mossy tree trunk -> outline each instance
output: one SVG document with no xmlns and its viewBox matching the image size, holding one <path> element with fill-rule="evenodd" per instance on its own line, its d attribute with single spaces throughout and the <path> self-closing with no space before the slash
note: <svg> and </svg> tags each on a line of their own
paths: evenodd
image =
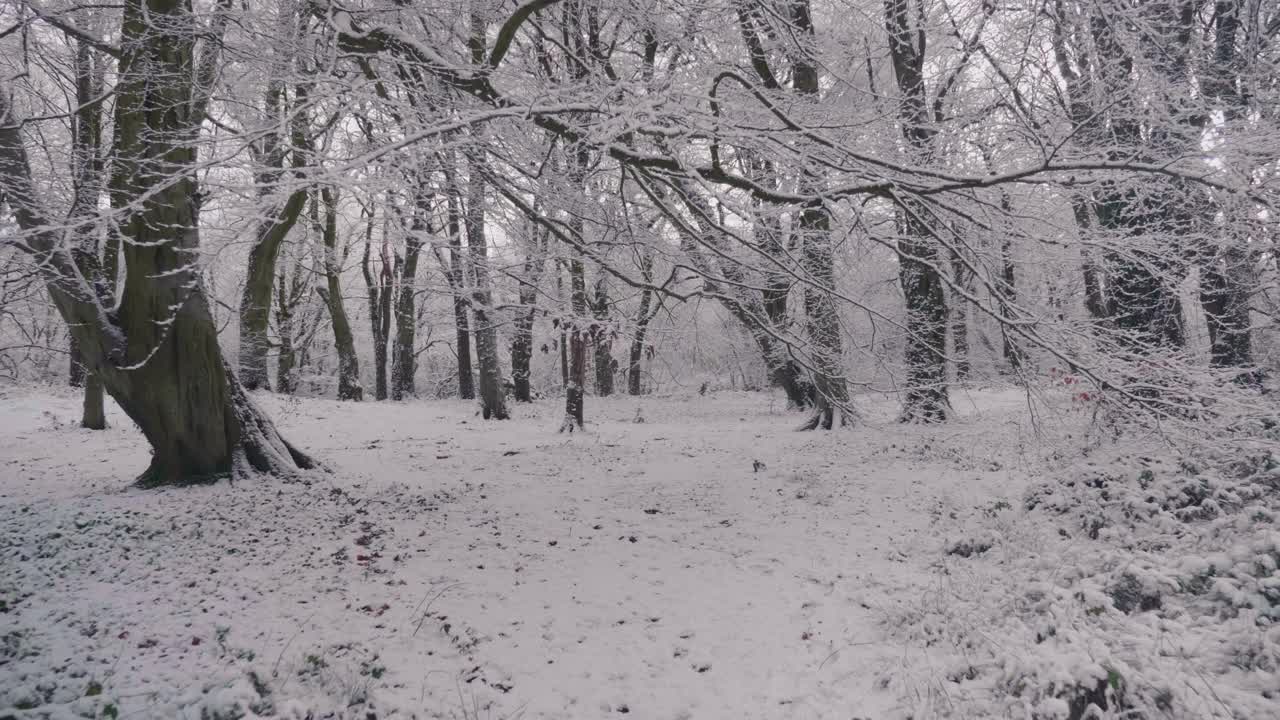
<svg viewBox="0 0 1280 720">
<path fill-rule="evenodd" d="M 119 215 L 125 273 L 118 309 L 111 311 L 110 296 L 100 286 L 104 267 L 94 258 L 85 256 L 82 275 L 48 222 L 36 197 L 19 124 L 0 91 L 0 181 L 57 308 L 75 335 L 86 364 L 127 415 L 139 426 L 152 447 L 153 460 L 138 481 L 145 485 L 187 482 L 254 471 L 289 475 L 314 463 L 282 439 L 266 416 L 251 402 L 222 356 L 198 267 L 198 190 L 194 174 L 196 137 L 205 114 L 203 97 L 215 77 L 222 15 L 215 15 L 214 28 L 199 28 L 187 0 L 127 0 L 124 6 L 114 113 L 114 160 L 110 187 L 112 203 Z M 198 61 L 193 48 L 198 37 L 214 38 Z"/>
</svg>

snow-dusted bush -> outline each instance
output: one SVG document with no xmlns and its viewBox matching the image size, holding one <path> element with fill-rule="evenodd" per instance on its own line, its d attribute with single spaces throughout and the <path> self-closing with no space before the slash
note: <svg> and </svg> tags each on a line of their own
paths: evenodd
<svg viewBox="0 0 1280 720">
<path fill-rule="evenodd" d="M 964 531 L 982 540 L 951 540 L 945 545 L 937 593 L 889 619 L 899 636 L 920 653 L 896 679 L 918 716 L 1065 718 L 1280 718 L 1280 610 L 1280 452 L 1275 423 L 1261 415 L 1238 413 L 1232 419 L 1202 416 L 1180 424 L 1166 421 L 1155 434 L 1151 420 L 1109 416 L 1112 440 L 1094 446 L 1077 461 L 1054 466 L 1025 493 L 1023 505 L 987 514 L 985 526 Z M 956 551 L 986 546 L 984 553 Z"/>
</svg>

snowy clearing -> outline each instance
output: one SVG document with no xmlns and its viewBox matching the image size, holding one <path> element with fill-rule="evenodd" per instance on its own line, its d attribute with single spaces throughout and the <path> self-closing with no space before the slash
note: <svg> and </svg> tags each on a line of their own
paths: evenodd
<svg viewBox="0 0 1280 720">
<path fill-rule="evenodd" d="M 559 402 L 520 406 L 512 422 L 482 423 L 471 404 L 448 402 L 394 404 L 260 398 L 288 435 L 333 468 L 309 485 L 271 481 L 151 491 L 131 489 L 128 481 L 147 461 L 146 443 L 118 412 L 105 433 L 78 429 L 78 398 L 9 390 L 0 406 L 0 548 L 0 597 L 5 601 L 0 703 L 23 717 L 102 717 L 114 710 L 123 718 L 306 717 L 608 717 L 898 717 L 907 712 L 895 677 L 906 655 L 884 624 L 910 612 L 930 586 L 950 528 L 994 505 L 1015 503 L 1027 484 L 1032 435 L 1025 426 L 1025 399 L 1016 391 L 975 393 L 956 402 L 962 418 L 947 427 L 902 429 L 891 422 L 894 403 L 864 403 L 866 425 L 835 433 L 796 433 L 780 399 L 758 394 L 714 393 L 706 397 L 594 400 L 589 433 L 558 435 Z"/>
</svg>

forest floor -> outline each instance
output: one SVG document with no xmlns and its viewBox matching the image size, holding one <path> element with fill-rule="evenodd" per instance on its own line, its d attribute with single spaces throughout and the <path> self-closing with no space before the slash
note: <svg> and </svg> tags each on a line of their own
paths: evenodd
<svg viewBox="0 0 1280 720">
<path fill-rule="evenodd" d="M 287 437 L 325 461 L 331 470 L 308 483 L 271 481 L 143 491 L 128 484 L 148 461 L 145 441 L 114 406 L 106 432 L 78 429 L 78 399 L 67 392 L 0 390 L 0 717 L 232 718 L 245 716 L 391 718 L 892 718 L 919 706 L 901 672 L 919 659 L 892 630 L 937 592 L 958 532 L 1019 501 L 1049 449 L 1016 390 L 956 392 L 957 420 L 942 427 L 903 427 L 893 423 L 894 401 L 862 399 L 862 422 L 839 432 L 792 432 L 800 420 L 769 395 L 724 392 L 687 397 L 588 399 L 588 432 L 559 435 L 560 400 L 515 407 L 511 422 L 484 422 L 470 402 L 354 403 L 260 397 Z"/>
</svg>

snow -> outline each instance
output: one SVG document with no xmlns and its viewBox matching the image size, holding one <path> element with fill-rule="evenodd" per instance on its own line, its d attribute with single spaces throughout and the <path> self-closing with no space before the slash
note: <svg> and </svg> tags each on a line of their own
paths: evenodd
<svg viewBox="0 0 1280 720">
<path fill-rule="evenodd" d="M 255 395 L 288 438 L 325 461 L 329 470 L 297 483 L 266 479 L 143 491 L 128 482 L 147 461 L 145 442 L 113 406 L 106 432 L 78 429 L 79 398 L 60 391 L 5 390 L 0 403 L 0 717 L 278 718 L 787 718 L 1074 717 L 1105 695 L 1113 718 L 1136 708 L 1173 707 L 1169 717 L 1266 718 L 1280 708 L 1277 560 L 1280 550 L 1264 473 L 1236 481 L 1209 465 L 1192 473 L 1129 430 L 1100 445 L 1091 410 L 1073 411 L 1066 395 L 1052 413 L 1030 414 L 1021 390 L 978 390 L 954 395 L 957 418 L 941 426 L 901 426 L 890 398 L 859 398 L 860 425 L 835 432 L 792 432 L 799 420 L 776 395 L 726 392 L 588 401 L 588 432 L 559 435 L 560 399 L 514 406 L 514 420 L 488 423 L 463 402 L 355 403 Z"/>
<path fill-rule="evenodd" d="M 513 421 L 484 423 L 470 403 L 344 403 L 259 396 L 288 438 L 325 460 L 332 470 L 307 484 L 264 481 L 153 491 L 130 489 L 128 479 L 147 463 L 144 441 L 114 407 L 107 432 L 76 428 L 76 397 L 12 390 L 0 405 L 2 595 L 7 602 L 4 664 L 0 666 L 0 706 L 35 706 L 20 717 L 69 717 L 111 705 L 124 717 L 235 717 L 244 712 L 345 717 L 591 717 L 629 713 L 646 718 L 891 716 L 902 706 L 885 679 L 901 655 L 881 626 L 890 611 L 929 585 L 929 568 L 945 541 L 936 530 L 942 514 L 1017 496 L 1022 479 L 1002 467 L 1013 458 L 982 430 L 1019 405 L 1015 393 L 983 398 L 994 410 L 941 430 L 904 433 L 890 422 L 894 406 L 871 404 L 869 425 L 836 433 L 797 433 L 779 398 L 747 394 L 589 401 L 587 434 L 557 435 L 558 400 L 517 407 Z"/>
</svg>

